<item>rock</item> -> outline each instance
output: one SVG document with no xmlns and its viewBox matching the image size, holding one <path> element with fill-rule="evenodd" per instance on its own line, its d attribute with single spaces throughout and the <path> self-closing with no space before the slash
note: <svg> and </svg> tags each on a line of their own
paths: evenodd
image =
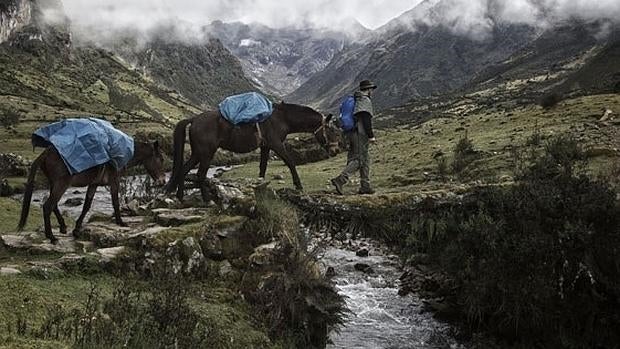
<svg viewBox="0 0 620 349">
<path fill-rule="evenodd" d="M 220 263 L 218 272 L 219 276 L 224 277 L 228 275 L 233 271 L 233 267 L 232 266 L 228 260 L 225 260 Z"/>
<path fill-rule="evenodd" d="M 601 122 L 609 120 L 611 116 L 612 116 L 613 112 L 611 109 L 605 108 L 604 113 L 603 111 L 603 116 L 598 120 L 601 121 Z"/>
<path fill-rule="evenodd" d="M 114 247 L 97 249 L 96 252 L 101 258 L 102 262 L 109 262 L 116 258 L 124 252 L 126 251 L 126 247 L 124 246 L 116 246 L 118 247 Z"/>
<path fill-rule="evenodd" d="M 51 244 L 43 234 L 31 232 L 29 233 L 23 233 L 19 235 L 4 235 L 0 237 L 0 240 L 7 249 L 12 250 L 24 250 L 34 254 L 40 254 L 56 252 L 57 253 L 75 253 L 77 249 L 77 245 L 72 237 L 62 236 L 55 235 L 59 241 L 55 244 Z"/>
<path fill-rule="evenodd" d="M 503 183 L 514 182 L 514 178 L 512 176 L 508 175 L 502 175 L 499 179 L 500 182 Z"/>
<path fill-rule="evenodd" d="M 65 205 L 69 207 L 75 207 L 83 205 L 84 199 L 80 197 L 75 197 L 77 198 L 70 198 L 65 201 L 64 204 Z"/>
<path fill-rule="evenodd" d="M 199 241 L 200 244 L 205 257 L 212 260 L 221 261 L 225 259 L 223 251 L 220 237 L 212 234 L 205 234 Z"/>
<path fill-rule="evenodd" d="M 283 180 L 285 179 L 283 175 L 281 174 L 276 174 L 271 177 L 275 180 Z"/>
<path fill-rule="evenodd" d="M 221 203 L 224 209 L 228 208 L 231 204 L 231 203 L 235 201 L 244 200 L 246 196 L 240 189 L 234 186 L 220 183 L 215 183 L 216 194 L 220 203 Z"/>
<path fill-rule="evenodd" d="M 374 272 L 373 268 L 369 265 L 364 263 L 356 263 L 354 266 L 355 270 L 360 271 L 367 274 L 373 274 Z"/>
<path fill-rule="evenodd" d="M 6 179 L 3 179 L 0 183 L 0 197 L 6 197 L 10 196 L 14 194 L 14 189 L 10 185 Z"/>
<path fill-rule="evenodd" d="M 139 203 L 136 199 L 132 200 L 126 205 L 126 209 L 130 214 L 134 216 L 138 216 L 145 213 L 141 208 Z"/>
<path fill-rule="evenodd" d="M 199 243 L 192 237 L 188 237 L 182 240 L 177 240 L 170 244 L 166 251 L 166 259 L 172 264 L 175 273 L 185 272 L 186 273 L 193 273 L 202 271 L 206 265 L 206 259 Z"/>
<path fill-rule="evenodd" d="M 110 222 L 112 218 L 111 216 L 100 212 L 95 212 L 91 214 L 88 220 L 89 223 L 94 222 Z"/>
<path fill-rule="evenodd" d="M 12 275 L 21 274 L 21 271 L 17 269 L 9 267 L 1 267 L 0 270 L 0 275 Z"/>
<path fill-rule="evenodd" d="M 362 248 L 356 252 L 356 256 L 361 257 L 367 257 L 369 256 L 369 252 L 368 249 L 364 248 Z"/>
<path fill-rule="evenodd" d="M 156 209 L 152 212 L 156 214 L 155 219 L 157 223 L 163 226 L 177 226 L 199 222 L 203 220 L 204 211 L 197 210 L 192 208 L 187 209 Z"/>
<path fill-rule="evenodd" d="M 331 267 L 328 267 L 325 273 L 325 277 L 328 278 L 334 278 L 332 277 L 336 276 L 336 272 L 334 268 L 330 266 Z"/>
<path fill-rule="evenodd" d="M 115 225 L 97 222 L 90 223 L 83 227 L 79 234 L 80 238 L 92 241 L 97 246 L 101 248 L 118 246 L 124 243 L 127 238 L 127 234 L 132 230 L 130 228 L 117 226 Z"/>
<path fill-rule="evenodd" d="M 251 264 L 259 266 L 270 265 L 273 261 L 273 254 L 277 247 L 276 241 L 271 243 L 262 245 L 255 248 L 253 253 L 250 255 L 249 260 Z"/>
<path fill-rule="evenodd" d="M 169 208 L 169 209 L 181 207 L 181 203 L 179 202 L 177 198 L 172 198 L 166 197 L 162 195 L 159 195 L 146 206 L 150 209 L 165 208 Z"/>
</svg>

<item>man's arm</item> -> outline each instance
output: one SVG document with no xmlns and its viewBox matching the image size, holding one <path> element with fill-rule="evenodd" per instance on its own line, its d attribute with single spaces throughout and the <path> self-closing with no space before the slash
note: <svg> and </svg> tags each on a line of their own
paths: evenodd
<svg viewBox="0 0 620 349">
<path fill-rule="evenodd" d="M 362 111 L 357 113 L 356 112 L 355 116 L 358 122 L 361 122 L 365 132 L 369 139 L 373 139 L 375 138 L 372 126 L 372 116 L 369 112 L 365 111 Z"/>
</svg>

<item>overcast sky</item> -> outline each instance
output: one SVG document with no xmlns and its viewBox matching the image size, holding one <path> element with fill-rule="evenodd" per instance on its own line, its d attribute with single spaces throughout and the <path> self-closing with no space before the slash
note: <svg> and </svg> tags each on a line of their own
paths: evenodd
<svg viewBox="0 0 620 349">
<path fill-rule="evenodd" d="M 80 25 L 93 25 L 120 27 L 127 26 L 143 29 L 147 29 L 160 22 L 181 21 L 199 25 L 207 24 L 214 20 L 252 22 L 258 22 L 274 27 L 293 25 L 302 25 L 309 23 L 322 27 L 340 28 L 347 18 L 354 18 L 368 28 L 375 28 L 384 24 L 393 18 L 414 7 L 421 0 L 177 0 L 171 1 L 157 0 L 64 0 L 65 11 L 74 23 Z"/>
</svg>

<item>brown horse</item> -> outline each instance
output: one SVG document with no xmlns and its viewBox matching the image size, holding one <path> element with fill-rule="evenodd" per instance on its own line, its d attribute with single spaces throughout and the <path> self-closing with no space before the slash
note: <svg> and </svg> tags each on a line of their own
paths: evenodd
<svg viewBox="0 0 620 349">
<path fill-rule="evenodd" d="M 22 230 L 27 221 L 36 173 L 39 168 L 47 178 L 50 186 L 50 195 L 43 205 L 43 214 L 46 237 L 53 243 L 58 242 L 52 233 L 50 217 L 53 211 L 59 223 L 60 232 L 66 235 L 67 227 L 57 205 L 62 196 L 70 186 L 79 187 L 88 186 L 87 191 L 81 214 L 76 222 L 73 235 L 77 237 L 84 219 L 91 206 L 97 187 L 109 185 L 111 194 L 115 220 L 118 225 L 125 226 L 120 216 L 119 201 L 118 195 L 122 170 L 118 170 L 109 163 L 97 166 L 76 174 L 71 175 L 61 157 L 54 147 L 50 146 L 34 160 L 31 166 L 22 205 L 22 210 L 18 230 Z M 163 185 L 165 181 L 165 173 L 163 165 L 163 156 L 160 150 L 158 142 L 146 143 L 135 141 L 134 146 L 134 155 L 127 165 L 127 168 L 138 165 L 143 165 L 151 177 L 156 181 L 157 185 Z"/>
<path fill-rule="evenodd" d="M 261 151 L 259 177 L 264 178 L 271 149 L 281 158 L 288 167 L 292 175 L 294 185 L 299 191 L 303 189 L 298 173 L 283 143 L 289 133 L 314 133 L 316 139 L 331 156 L 338 155 L 339 149 L 340 131 L 331 123 L 332 114 L 326 118 L 320 113 L 309 107 L 292 104 L 281 103 L 275 105 L 271 117 L 258 125 L 245 125 L 235 126 L 223 119 L 218 111 L 207 112 L 181 121 L 177 124 L 174 133 L 174 158 L 173 173 L 167 185 L 166 191 L 170 193 L 177 189 L 177 197 L 181 200 L 183 196 L 185 175 L 198 164 L 199 167 L 197 176 L 203 199 L 208 202 L 208 193 L 205 187 L 206 174 L 216 150 L 220 148 L 238 153 L 248 153 L 260 147 Z M 191 155 L 189 160 L 183 165 L 184 146 L 186 135 L 186 127 L 191 124 L 190 135 Z"/>
</svg>

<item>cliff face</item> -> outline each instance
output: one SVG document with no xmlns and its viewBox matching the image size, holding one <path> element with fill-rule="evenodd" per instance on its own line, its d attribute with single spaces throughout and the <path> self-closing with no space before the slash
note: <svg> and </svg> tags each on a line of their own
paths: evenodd
<svg viewBox="0 0 620 349">
<path fill-rule="evenodd" d="M 13 33 L 30 24 L 32 20 L 32 4 L 30 0 L 0 0 L 0 43 L 6 42 Z"/>
</svg>

